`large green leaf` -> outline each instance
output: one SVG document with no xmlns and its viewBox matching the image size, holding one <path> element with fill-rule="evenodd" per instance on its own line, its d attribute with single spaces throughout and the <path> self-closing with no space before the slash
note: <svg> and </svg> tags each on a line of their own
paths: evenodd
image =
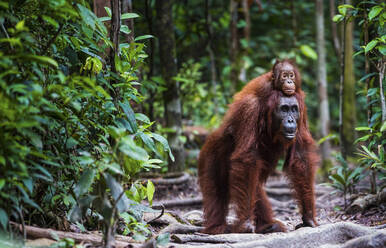
<svg viewBox="0 0 386 248">
<path fill-rule="evenodd" d="M 172 153 L 169 145 L 167 140 L 162 136 L 158 134 L 154 133 L 151 134 L 153 138 L 162 144 L 164 148 L 164 151 L 168 151 L 169 153 L 170 158 L 173 162 L 174 161 L 174 157 Z"/>
<path fill-rule="evenodd" d="M 384 9 L 380 6 L 374 6 L 370 11 L 368 14 L 369 19 L 370 21 L 372 20 L 379 15 L 379 13 Z"/>
<path fill-rule="evenodd" d="M 6 212 L 2 209 L 0 207 L 0 223 L 4 231 L 5 230 L 7 229 L 8 220 L 8 216 Z"/>
<path fill-rule="evenodd" d="M 137 132 L 138 127 L 137 126 L 135 114 L 130 105 L 126 100 L 124 103 L 120 102 L 119 104 L 122 108 L 127 118 L 132 129 L 134 133 Z"/>
<path fill-rule="evenodd" d="M 378 40 L 374 40 L 370 41 L 366 46 L 365 49 L 365 53 L 369 52 L 370 51 L 378 44 Z"/>
<path fill-rule="evenodd" d="M 74 190 L 76 197 L 79 197 L 87 193 L 90 187 L 94 181 L 95 173 L 96 175 L 96 171 L 95 169 L 87 168 L 83 173 L 79 181 Z"/>
<path fill-rule="evenodd" d="M 300 49 L 303 54 L 308 57 L 314 60 L 316 60 L 318 56 L 317 57 L 317 53 L 308 45 L 301 45 Z"/>
<path fill-rule="evenodd" d="M 130 207 L 133 203 L 130 199 L 128 199 L 121 185 L 113 176 L 108 173 L 104 174 L 107 185 L 109 187 L 111 194 L 116 202 L 116 206 L 118 211 L 118 213 L 126 212 Z"/>
<path fill-rule="evenodd" d="M 121 15 L 121 20 L 130 19 L 139 17 L 139 15 L 135 13 L 126 13 Z"/>
<path fill-rule="evenodd" d="M 154 184 L 153 184 L 149 179 L 147 183 L 147 187 L 146 191 L 148 200 L 150 205 L 152 205 L 152 202 L 155 190 Z"/>
<path fill-rule="evenodd" d="M 139 161 L 147 161 L 149 158 L 149 156 L 146 151 L 142 148 L 136 145 L 134 141 L 130 136 L 126 136 L 121 139 L 119 145 L 119 150 L 126 155 L 132 159 Z"/>
</svg>

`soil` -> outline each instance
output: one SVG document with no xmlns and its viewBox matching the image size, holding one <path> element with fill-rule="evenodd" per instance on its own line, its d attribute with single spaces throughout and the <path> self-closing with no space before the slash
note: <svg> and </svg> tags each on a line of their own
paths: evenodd
<svg viewBox="0 0 386 248">
<path fill-rule="evenodd" d="M 386 225 L 386 204 L 383 203 L 378 206 L 374 206 L 367 209 L 360 213 L 348 214 L 344 211 L 344 200 L 341 193 L 334 193 L 334 189 L 328 186 L 321 184 L 316 184 L 316 198 L 317 220 L 319 224 L 335 223 L 341 221 L 347 221 L 368 226 Z M 157 185 L 155 195 L 154 201 L 160 203 L 170 200 L 179 200 L 196 198 L 201 196 L 197 182 L 197 177 L 193 175 L 187 182 L 179 185 Z M 270 198 L 285 204 L 285 208 L 281 204 L 272 206 L 275 218 L 285 223 L 289 231 L 294 230 L 294 227 L 301 222 L 301 217 L 298 211 L 296 202 L 290 194 L 268 194 Z M 266 188 L 283 190 L 286 191 L 290 188 L 287 179 L 278 172 L 267 180 Z M 202 211 L 202 206 L 200 205 L 191 205 L 168 208 L 166 210 L 183 216 L 193 210 L 197 210 Z M 235 216 L 231 210 L 230 214 L 231 218 Z M 351 201 L 356 197 L 352 197 Z M 349 194 L 348 199 L 350 200 Z"/>
</svg>

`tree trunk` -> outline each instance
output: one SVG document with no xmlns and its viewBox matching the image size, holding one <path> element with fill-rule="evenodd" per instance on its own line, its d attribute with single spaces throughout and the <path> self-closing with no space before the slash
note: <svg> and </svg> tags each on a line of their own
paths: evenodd
<svg viewBox="0 0 386 248">
<path fill-rule="evenodd" d="M 320 133 L 323 138 L 329 134 L 330 117 L 328 100 L 327 87 L 326 59 L 325 43 L 324 30 L 324 21 L 323 0 L 316 0 L 316 38 L 318 58 L 317 81 L 318 83 L 319 107 Z M 322 169 L 324 172 L 330 161 L 330 144 L 329 140 L 327 140 L 321 144 L 322 158 Z"/>
<path fill-rule="evenodd" d="M 96 16 L 99 17 L 104 17 L 108 16 L 108 15 L 104 7 L 108 7 L 111 8 L 111 5 L 110 1 L 102 0 L 94 0 L 93 3 L 93 10 Z"/>
<path fill-rule="evenodd" d="M 154 62 L 155 46 L 154 39 L 149 39 L 150 45 L 149 52 L 148 50 L 149 57 L 149 61 L 148 63 L 149 67 L 149 71 L 147 75 L 148 80 L 149 80 L 153 77 L 154 73 Z M 148 27 L 149 34 L 154 35 L 153 28 L 153 19 L 152 10 L 150 4 L 151 4 L 151 0 L 145 0 L 145 15 Z M 149 97 L 147 101 L 149 107 L 147 111 L 148 116 L 150 120 L 154 120 L 154 106 L 155 90 L 151 89 L 149 89 Z M 154 129 L 154 126 L 150 127 Z"/>
<path fill-rule="evenodd" d="M 345 22 L 344 41 L 344 71 L 343 75 L 344 79 L 343 81 L 342 104 L 342 127 L 341 140 L 343 147 L 343 153 L 344 157 L 348 155 L 352 155 L 354 151 L 355 132 L 356 118 L 355 95 L 355 77 L 354 73 L 353 50 L 353 23 L 350 17 L 348 15 Z M 345 4 L 351 4 L 351 0 L 346 0 Z"/>
<path fill-rule="evenodd" d="M 182 171 L 185 165 L 184 150 L 183 145 L 179 138 L 182 132 L 180 92 L 179 91 L 179 85 L 173 78 L 177 73 L 176 55 L 174 31 L 172 12 L 173 0 L 156 0 L 156 5 L 158 25 L 158 37 L 160 57 L 161 71 L 162 76 L 166 83 L 166 89 L 163 94 L 165 114 L 166 126 L 174 131 L 168 134 L 168 140 L 173 154 L 175 158 L 174 162 L 169 159 L 169 172 Z"/>
<path fill-rule="evenodd" d="M 230 13 L 231 17 L 230 26 L 230 60 L 231 64 L 230 79 L 230 94 L 232 95 L 236 92 L 239 80 L 240 71 L 239 54 L 239 42 L 237 25 L 238 21 L 238 2 L 235 0 L 231 0 L 230 3 Z"/>
<path fill-rule="evenodd" d="M 297 18 L 296 5 L 295 0 L 291 0 L 291 4 L 290 2 L 291 8 L 291 22 L 293 33 L 292 41 L 293 43 L 293 47 L 296 47 L 297 41 L 298 31 L 297 26 Z"/>
<path fill-rule="evenodd" d="M 386 104 L 384 92 L 383 83 L 385 76 L 385 60 L 382 58 L 380 58 L 379 62 L 377 67 L 379 72 L 379 82 L 381 103 L 382 117 L 382 124 L 385 120 L 386 122 Z"/>
<path fill-rule="evenodd" d="M 134 18 L 132 18 L 124 20 L 125 26 L 126 24 L 131 32 L 125 36 L 128 43 L 130 43 L 134 41 Z M 132 13 L 133 11 L 133 9 L 132 0 L 122 0 L 122 14 L 125 13 Z"/>
<path fill-rule="evenodd" d="M 337 28 L 337 24 L 333 21 L 333 17 L 334 17 L 336 13 L 335 10 L 336 6 L 335 5 L 335 0 L 329 0 L 329 11 L 330 15 L 331 31 L 333 44 L 334 50 L 339 62 L 340 62 L 341 58 L 341 47 L 338 34 Z"/>
<path fill-rule="evenodd" d="M 364 46 L 366 46 L 369 42 L 368 18 L 366 17 L 368 16 L 367 11 L 366 4 L 364 7 L 364 19 L 365 21 L 363 26 L 364 30 L 363 32 L 364 34 Z M 370 104 L 371 100 L 371 95 L 370 97 L 367 93 L 366 95 L 367 99 L 367 121 L 369 128 L 370 126 L 370 122 L 372 114 L 372 105 Z M 368 75 L 370 72 L 370 65 L 369 58 L 368 54 L 365 54 L 365 75 Z M 372 87 L 371 84 L 371 78 L 369 77 L 367 77 L 365 81 L 366 85 L 367 91 Z"/>
<path fill-rule="evenodd" d="M 213 99 L 214 107 L 214 114 L 218 114 L 218 107 L 216 94 L 217 82 L 217 75 L 216 64 L 213 45 L 213 29 L 211 25 L 212 21 L 212 17 L 210 13 L 210 7 L 209 0 L 205 0 L 206 23 L 206 29 L 208 37 L 208 41 L 207 48 L 209 55 L 210 60 L 211 78 L 211 91 Z"/>
<path fill-rule="evenodd" d="M 247 80 L 247 74 L 245 60 L 242 59 L 243 56 L 248 56 L 249 51 L 250 33 L 251 25 L 249 9 L 249 2 L 251 1 L 246 0 L 242 0 L 241 5 L 242 9 L 242 13 L 245 23 L 245 25 L 243 31 L 243 38 L 246 42 L 247 46 L 246 47 L 242 47 L 242 51 L 240 55 L 239 61 L 240 65 L 239 82 L 241 82 L 245 83 Z"/>
</svg>

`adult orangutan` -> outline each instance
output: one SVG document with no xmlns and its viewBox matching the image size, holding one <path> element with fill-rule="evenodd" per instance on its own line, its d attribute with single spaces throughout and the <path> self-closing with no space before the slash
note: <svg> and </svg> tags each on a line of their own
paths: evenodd
<svg viewBox="0 0 386 248">
<path fill-rule="evenodd" d="M 303 223 L 297 226 L 316 226 L 315 215 L 314 184 L 314 178 L 318 157 L 315 151 L 314 141 L 308 129 L 306 109 L 304 102 L 304 94 L 300 87 L 300 75 L 293 65 L 287 61 L 275 64 L 273 71 L 265 74 L 253 80 L 245 86 L 241 92 L 235 95 L 234 101 L 230 106 L 221 126 L 208 137 L 200 153 L 199 160 L 199 182 L 203 196 L 204 220 L 205 227 L 204 232 L 212 234 L 230 232 L 247 232 L 254 231 L 260 233 L 287 231 L 279 221 L 273 219 L 272 210 L 263 186 L 267 178 L 274 170 L 279 158 L 285 154 L 285 160 L 283 168 L 292 184 L 302 216 Z M 296 85 L 294 93 L 283 89 L 286 80 L 280 80 L 282 71 L 293 71 L 295 78 L 291 80 Z M 230 203 L 235 203 L 237 220 L 232 226 L 228 227 L 225 220 Z M 251 229 L 248 222 L 251 218 L 255 223 Z M 292 65 L 292 69 L 286 66 Z"/>
</svg>

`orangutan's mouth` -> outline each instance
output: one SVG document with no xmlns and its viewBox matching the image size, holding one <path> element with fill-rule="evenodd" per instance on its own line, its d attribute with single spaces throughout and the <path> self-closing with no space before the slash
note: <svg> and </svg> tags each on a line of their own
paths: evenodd
<svg viewBox="0 0 386 248">
<path fill-rule="evenodd" d="M 297 133 L 284 133 L 284 137 L 289 140 L 291 140 L 295 138 L 296 134 Z"/>
<path fill-rule="evenodd" d="M 288 89 L 284 90 L 284 92 L 286 95 L 290 95 L 294 94 L 295 90 L 291 89 Z"/>
</svg>

